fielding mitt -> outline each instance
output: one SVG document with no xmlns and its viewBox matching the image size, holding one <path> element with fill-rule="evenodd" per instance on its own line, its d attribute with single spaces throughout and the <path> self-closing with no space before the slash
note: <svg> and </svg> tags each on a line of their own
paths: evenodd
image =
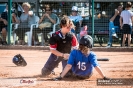
<svg viewBox="0 0 133 88">
<path fill-rule="evenodd" d="M 26 66 L 27 64 L 23 57 L 22 58 L 21 54 L 18 54 L 14 56 L 12 61 L 13 61 L 14 64 L 18 66 Z"/>
</svg>

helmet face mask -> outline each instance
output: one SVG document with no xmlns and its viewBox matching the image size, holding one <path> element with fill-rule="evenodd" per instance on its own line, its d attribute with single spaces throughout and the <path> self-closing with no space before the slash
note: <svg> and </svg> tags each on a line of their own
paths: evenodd
<svg viewBox="0 0 133 88">
<path fill-rule="evenodd" d="M 82 45 L 89 47 L 87 48 L 92 48 L 93 44 L 93 40 L 91 36 L 87 35 L 83 36 L 82 37 L 80 40 L 79 44 Z"/>
</svg>

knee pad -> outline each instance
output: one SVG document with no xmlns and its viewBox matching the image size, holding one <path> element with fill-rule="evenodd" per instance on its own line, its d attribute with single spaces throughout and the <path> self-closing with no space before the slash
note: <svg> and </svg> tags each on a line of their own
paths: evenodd
<svg viewBox="0 0 133 88">
<path fill-rule="evenodd" d="M 51 73 L 52 72 L 48 69 L 44 67 L 43 67 L 41 71 L 42 76 L 45 76 L 43 77 L 50 75 Z"/>
</svg>

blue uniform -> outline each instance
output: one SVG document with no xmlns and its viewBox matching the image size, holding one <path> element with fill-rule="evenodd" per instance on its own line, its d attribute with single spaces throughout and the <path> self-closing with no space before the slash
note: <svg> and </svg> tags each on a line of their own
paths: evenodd
<svg viewBox="0 0 133 88">
<path fill-rule="evenodd" d="M 91 75 L 93 71 L 93 67 L 99 66 L 99 63 L 98 65 L 96 54 L 95 56 L 94 52 L 90 51 L 89 57 L 88 55 L 87 57 L 83 54 L 82 53 L 80 50 L 73 50 L 70 55 L 68 62 L 68 64 L 72 65 L 72 71 L 75 75 L 80 76 L 90 76 Z"/>
</svg>

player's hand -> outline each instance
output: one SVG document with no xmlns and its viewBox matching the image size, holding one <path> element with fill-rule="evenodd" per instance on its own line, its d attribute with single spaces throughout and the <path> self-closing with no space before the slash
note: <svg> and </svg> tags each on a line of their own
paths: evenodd
<svg viewBox="0 0 133 88">
<path fill-rule="evenodd" d="M 110 80 L 110 78 L 106 77 L 102 78 L 105 80 Z"/>
<path fill-rule="evenodd" d="M 63 80 L 62 79 L 62 77 L 60 76 L 52 79 L 55 81 Z"/>
<path fill-rule="evenodd" d="M 63 59 L 64 58 L 66 60 L 68 60 L 70 54 L 64 53 Z"/>
</svg>

